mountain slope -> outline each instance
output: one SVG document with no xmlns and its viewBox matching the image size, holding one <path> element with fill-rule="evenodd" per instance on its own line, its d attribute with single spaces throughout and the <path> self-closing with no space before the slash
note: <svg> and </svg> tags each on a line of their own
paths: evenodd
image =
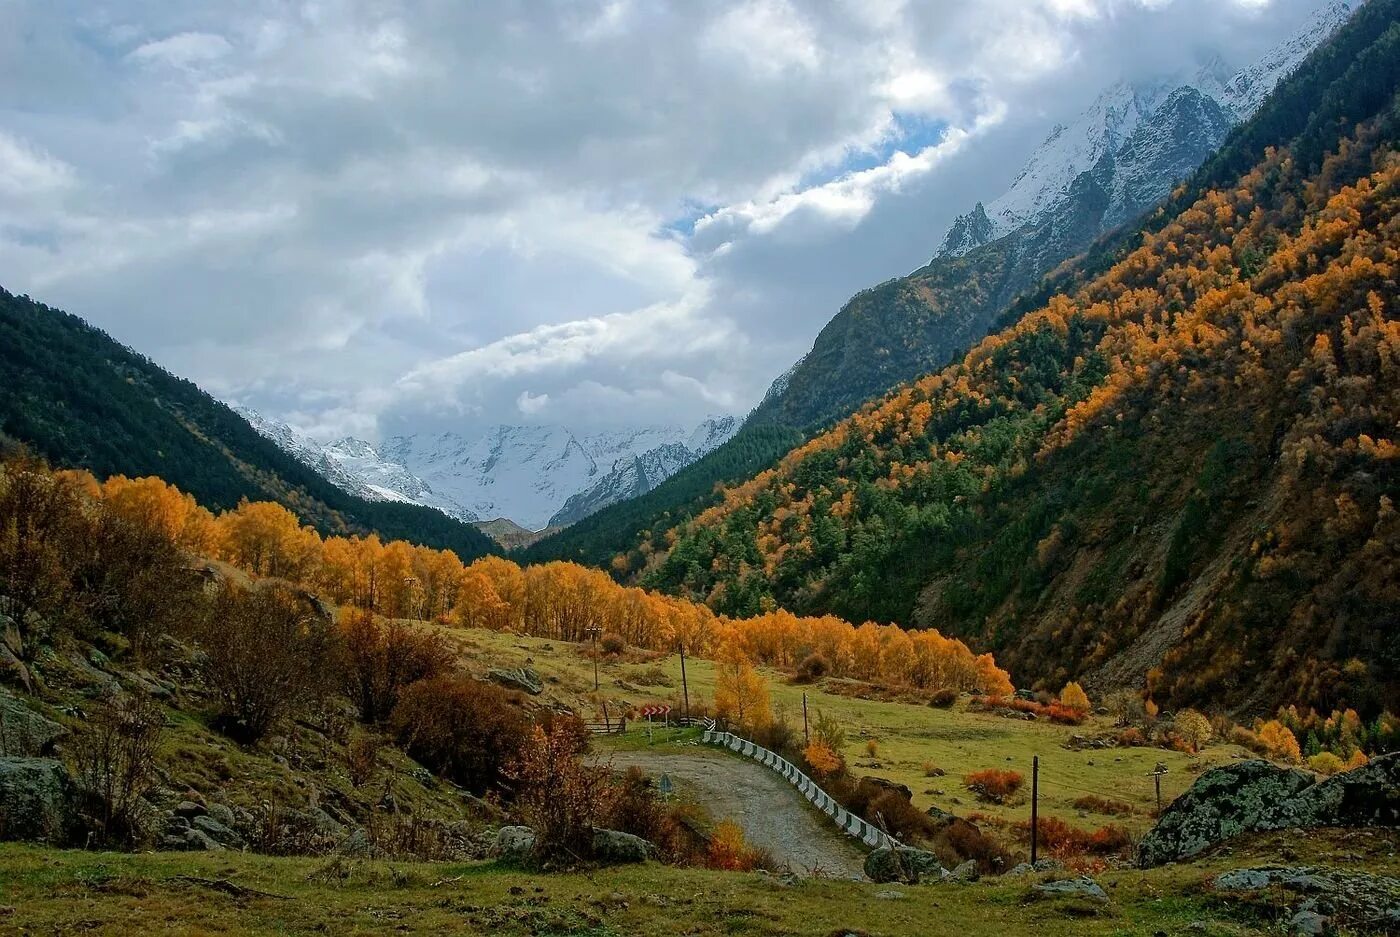
<svg viewBox="0 0 1400 937">
<path fill-rule="evenodd" d="M 642 503 L 603 511 L 536 545 L 525 556 L 535 560 L 568 558 L 599 565 L 620 554 L 631 557 L 620 568 L 637 569 L 642 559 L 635 549 L 644 531 L 669 526 L 714 504 L 714 486 L 739 482 L 772 464 L 790 445 L 901 382 L 943 366 L 1000 322 L 1036 307 L 1016 301 L 1071 256 L 1091 248 L 1106 230 L 1134 230 L 1130 224 L 1211 154 L 1239 119 L 1253 112 L 1262 96 L 1349 13 L 1346 3 L 1334 3 L 1320 11 L 1298 34 L 1252 65 L 1230 76 L 1215 62 L 1183 83 L 1163 81 L 1135 88 L 1121 83 L 1107 90 L 1071 128 L 1060 128 L 1030 162 L 1005 198 L 992 203 L 1003 216 L 996 226 L 980 204 L 953 224 L 938 255 L 924 268 L 857 294 L 820 332 L 811 351 L 778 378 L 721 456 L 697 464 Z M 720 465 L 733 474 L 715 474 Z"/>
<path fill-rule="evenodd" d="M 86 467 L 98 475 L 158 475 L 215 509 L 233 508 L 241 498 L 279 501 L 324 533 L 379 532 L 382 536 L 453 550 L 466 559 L 491 552 L 493 545 L 482 533 L 437 511 L 409 504 L 370 501 L 345 492 L 253 429 L 242 417 L 189 382 L 175 377 L 78 318 L 0 289 L 0 435 L 25 444 L 57 465 Z"/>
<path fill-rule="evenodd" d="M 1150 689 L 1170 706 L 1205 700 L 1249 708 L 1287 700 L 1374 710 L 1400 698 L 1400 647 L 1393 616 L 1400 603 L 1400 459 L 1394 437 L 1400 418 L 1400 323 L 1395 309 L 1400 252 L 1400 159 L 1395 152 L 1400 82 L 1400 1 L 1374 0 L 1301 68 L 1178 197 L 1150 235 L 1116 264 L 982 342 L 956 364 L 906 386 L 788 454 L 774 469 L 726 492 L 721 503 L 674 530 L 657 530 L 647 544 L 644 583 L 706 600 L 718 611 L 737 615 L 773 601 L 797 609 L 932 625 L 994 649 L 1019 674 L 1055 687 L 1070 675 Z M 1233 175 L 1223 169 L 1253 152 L 1257 161 Z M 1265 144 L 1291 148 L 1262 156 Z"/>
<path fill-rule="evenodd" d="M 465 522 L 505 519 L 509 524 L 496 526 L 513 542 L 533 541 L 510 528 L 521 526 L 526 532 L 567 525 L 615 502 L 646 492 L 730 438 L 738 422 L 731 416 L 710 417 L 694 428 L 655 425 L 578 437 L 563 426 L 495 426 L 477 438 L 450 433 L 393 437 L 380 446 L 351 436 L 324 445 L 286 424 L 241 407 L 238 412 L 281 448 L 346 491 L 371 500 L 398 501 L 432 507 Z"/>
<path fill-rule="evenodd" d="M 811 351 L 785 378 L 782 390 L 769 393 L 752 418 L 807 429 L 824 426 L 901 382 L 942 366 L 987 332 L 1013 301 L 1058 265 L 1088 248 L 1101 234 L 1140 217 L 1216 150 L 1237 122 L 1252 115 L 1267 92 L 1350 14 L 1348 4 L 1335 1 L 1319 11 L 1298 33 L 1235 75 L 1222 76 L 1217 62 L 1186 79 L 1112 85 L 1070 125 L 1056 127 L 1028 161 L 1005 194 L 955 220 L 935 258 L 923 268 L 856 295 L 819 334 Z"/>
</svg>

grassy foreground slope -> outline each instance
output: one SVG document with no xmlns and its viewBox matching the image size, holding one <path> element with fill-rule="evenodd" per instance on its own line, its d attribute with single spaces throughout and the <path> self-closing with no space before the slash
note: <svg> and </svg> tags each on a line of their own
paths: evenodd
<svg viewBox="0 0 1400 937">
<path fill-rule="evenodd" d="M 279 859 L 243 854 L 126 854 L 53 851 L 14 845 L 0 846 L 0 935 L 52 933 L 205 935 L 210 934 L 403 934 L 590 935 L 594 937 L 671 937 L 675 935 L 841 935 L 1000 937 L 1032 933 L 1046 937 L 1196 933 L 1226 935 L 1259 933 L 1280 926 L 1268 895 L 1255 902 L 1226 900 L 1207 887 L 1210 876 L 1226 869 L 1267 864 L 1287 849 L 1296 863 L 1348 868 L 1360 861 L 1372 874 L 1400 874 L 1396 833 L 1382 830 L 1368 836 L 1320 831 L 1304 839 L 1275 833 L 1238 843 L 1198 862 L 1143 871 L 1123 870 L 1098 875 L 1111 900 L 1102 906 L 1079 899 L 1033 899 L 1031 877 L 1006 878 L 967 885 L 878 886 L 812 878 L 789 884 L 774 876 L 671 869 L 653 864 L 592 874 L 536 875 L 488 864 L 396 863 L 333 859 Z"/>
</svg>

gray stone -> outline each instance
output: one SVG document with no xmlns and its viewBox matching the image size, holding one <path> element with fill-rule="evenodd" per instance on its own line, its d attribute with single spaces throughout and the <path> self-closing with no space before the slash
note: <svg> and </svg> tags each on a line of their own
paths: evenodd
<svg viewBox="0 0 1400 937">
<path fill-rule="evenodd" d="M 165 817 L 165 832 L 169 835 L 174 835 L 183 836 L 184 832 L 191 828 L 189 820 L 185 817 L 174 814 L 170 814 Z"/>
<path fill-rule="evenodd" d="M 882 847 L 873 850 L 867 855 L 864 865 L 864 872 L 867 878 L 876 883 L 886 883 L 900 881 L 916 883 L 926 874 L 941 879 L 945 872 L 935 854 L 923 850 L 900 846 L 896 848 Z"/>
<path fill-rule="evenodd" d="M 0 689 L 0 755 L 19 757 L 42 757 L 52 755 L 57 741 L 69 732 L 64 726 L 36 712 L 18 698 Z"/>
<path fill-rule="evenodd" d="M 1400 752 L 1375 758 L 1368 765 L 1318 782 L 1310 773 L 1254 759 L 1212 769 L 1202 774 L 1186 793 L 1171 803 L 1139 845 L 1138 862 L 1142 867 L 1150 867 L 1196 855 L 1209 847 L 1244 832 L 1324 826 L 1400 826 Z"/>
<path fill-rule="evenodd" d="M 362 828 L 354 828 L 338 845 L 336 851 L 340 855 L 357 858 L 380 858 L 384 857 L 384 851 L 375 845 L 370 838 L 366 830 Z"/>
<path fill-rule="evenodd" d="M 1044 897 L 1080 897 L 1102 902 L 1108 902 L 1108 896 L 1099 884 L 1087 876 L 1082 876 L 1077 878 L 1040 883 L 1032 886 L 1032 894 Z"/>
<path fill-rule="evenodd" d="M 976 862 L 972 860 L 967 860 L 945 874 L 944 881 L 959 883 L 968 883 L 977 881 L 980 877 Z"/>
<path fill-rule="evenodd" d="M 595 830 L 592 844 L 594 858 L 602 862 L 615 863 L 632 863 L 643 862 L 656 855 L 657 849 L 652 843 L 640 837 L 625 832 L 609 830 Z"/>
<path fill-rule="evenodd" d="M 1300 910 L 1290 918 L 1288 928 L 1290 933 L 1300 935 L 1310 935 L 1310 937 L 1319 937 L 1329 932 L 1328 919 L 1314 910 Z"/>
<path fill-rule="evenodd" d="M 184 833 L 184 849 L 191 851 L 224 851 L 225 847 L 219 843 L 203 831 L 199 829 L 190 829 Z"/>
<path fill-rule="evenodd" d="M 204 806 L 192 801 L 185 800 L 178 803 L 174 809 L 174 813 L 179 816 L 189 819 L 204 815 L 208 812 Z"/>
<path fill-rule="evenodd" d="M 490 680 L 508 688 L 520 690 L 530 695 L 538 695 L 542 693 L 544 688 L 542 679 L 538 672 L 530 667 L 522 667 L 507 669 L 491 669 L 487 675 Z"/>
<path fill-rule="evenodd" d="M 206 815 L 193 818 L 191 822 L 194 831 L 201 832 L 222 846 L 234 848 L 241 848 L 243 844 L 242 838 L 235 832 L 216 820 L 211 816 Z"/>
<path fill-rule="evenodd" d="M 501 860 L 518 862 L 529 858 L 535 848 L 536 838 L 533 830 L 524 826 L 505 826 L 498 831 L 491 852 L 493 857 Z"/>
<path fill-rule="evenodd" d="M 56 760 L 35 758 L 0 757 L 0 839 L 47 842 L 53 844 L 65 844 L 71 840 L 77 829 L 77 790 L 64 764 Z"/>
<path fill-rule="evenodd" d="M 236 824 L 236 820 L 233 810 L 226 805 L 216 803 L 208 806 L 207 811 L 209 817 L 226 827 L 233 829 Z"/>
</svg>

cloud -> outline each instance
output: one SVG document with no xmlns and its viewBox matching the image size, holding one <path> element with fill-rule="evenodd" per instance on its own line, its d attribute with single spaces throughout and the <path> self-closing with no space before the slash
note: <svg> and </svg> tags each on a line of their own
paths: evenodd
<svg viewBox="0 0 1400 937">
<path fill-rule="evenodd" d="M 1316 0 L 1236 0 L 991 0 L 977 4 L 891 0 L 749 0 L 729 5 L 603 0 L 395 5 L 366 0 L 135 5 L 121 0 L 16 0 L 6 6 L 0 46 L 0 256 L 6 286 L 76 312 L 202 386 L 327 434 L 369 435 L 544 418 L 580 425 L 694 420 L 717 409 L 746 411 L 854 291 L 924 264 L 952 215 L 1000 192 L 1049 125 L 1078 113 L 1108 81 L 1188 67 L 1214 53 L 1243 63 L 1291 30 Z"/>
</svg>

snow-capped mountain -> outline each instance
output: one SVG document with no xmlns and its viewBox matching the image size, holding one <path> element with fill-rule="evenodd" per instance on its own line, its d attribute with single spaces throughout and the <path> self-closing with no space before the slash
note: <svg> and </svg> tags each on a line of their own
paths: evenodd
<svg viewBox="0 0 1400 937">
<path fill-rule="evenodd" d="M 1002 195 L 955 219 L 937 256 L 955 257 L 1028 226 L 1068 212 L 1078 181 L 1088 172 L 1110 198 L 1102 214 L 1101 230 L 1112 228 L 1165 196 L 1173 184 L 1185 176 L 1218 147 L 1231 127 L 1253 115 L 1279 81 L 1294 70 L 1317 44 L 1350 17 L 1352 5 L 1337 0 L 1319 9 L 1297 33 L 1252 64 L 1230 75 L 1218 57 L 1190 75 L 1130 84 L 1122 81 L 1108 88 L 1072 124 L 1055 126 Z"/>
<path fill-rule="evenodd" d="M 291 426 L 247 408 L 237 408 L 256 430 L 348 492 L 372 499 L 404 501 L 434 507 L 465 522 L 506 518 L 529 530 L 570 523 L 616 501 L 641 494 L 726 441 L 738 427 L 733 416 L 710 417 L 694 427 L 650 426 L 580 436 L 558 425 L 497 426 L 474 438 L 452 433 L 394 436 L 378 446 L 351 436 L 323 444 Z"/>
</svg>

